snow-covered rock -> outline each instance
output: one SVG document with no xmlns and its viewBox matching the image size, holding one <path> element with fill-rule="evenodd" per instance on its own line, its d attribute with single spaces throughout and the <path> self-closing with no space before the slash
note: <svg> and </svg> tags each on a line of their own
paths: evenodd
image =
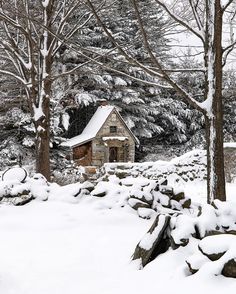
<svg viewBox="0 0 236 294">
<path fill-rule="evenodd" d="M 228 234 L 221 234 L 219 235 L 209 236 L 200 241 L 198 248 L 200 250 L 197 252 L 186 261 L 188 265 L 191 272 L 195 273 L 199 271 L 203 271 L 206 273 L 213 275 L 219 275 L 221 274 L 227 277 L 236 278 L 236 235 Z"/>
</svg>

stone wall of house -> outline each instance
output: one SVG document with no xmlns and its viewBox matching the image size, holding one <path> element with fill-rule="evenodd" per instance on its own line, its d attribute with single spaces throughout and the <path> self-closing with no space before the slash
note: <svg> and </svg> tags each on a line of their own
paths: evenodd
<svg viewBox="0 0 236 294">
<path fill-rule="evenodd" d="M 127 128 L 116 113 L 114 110 L 109 116 L 107 120 L 93 141 L 92 144 L 93 153 L 92 164 L 96 166 L 100 166 L 104 163 L 109 162 L 109 147 L 118 147 L 118 162 L 125 162 L 129 161 L 133 163 L 135 154 L 135 143 L 133 138 Z M 104 140 L 104 137 L 124 137 L 128 138 L 124 140 L 112 139 Z M 110 132 L 110 126 L 115 126 L 118 130 L 114 133 Z"/>
</svg>

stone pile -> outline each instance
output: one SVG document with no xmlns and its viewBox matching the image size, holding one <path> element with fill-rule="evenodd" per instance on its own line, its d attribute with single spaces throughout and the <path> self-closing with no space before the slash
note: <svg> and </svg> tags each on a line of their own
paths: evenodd
<svg viewBox="0 0 236 294">
<path fill-rule="evenodd" d="M 191 206 L 191 199 L 185 196 L 184 192 L 180 190 L 181 191 L 175 191 L 172 187 L 168 185 L 168 180 L 163 180 L 165 181 L 155 183 L 151 182 L 147 185 L 142 187 L 142 185 L 138 190 L 135 186 L 130 192 L 130 195 L 128 200 L 128 204 L 134 209 L 138 211 L 143 208 L 151 209 L 158 212 L 164 208 L 166 208 L 175 211 L 180 211 L 183 209 L 189 209 Z"/>
<path fill-rule="evenodd" d="M 233 260 L 236 256 L 236 204 L 231 204 L 217 200 L 216 199 L 212 205 L 204 205 L 201 207 L 192 207 L 192 212 L 188 214 L 187 211 L 177 211 L 171 210 L 167 211 L 164 209 L 159 208 L 159 212 L 150 229 L 137 245 L 133 257 L 134 260 L 141 260 L 140 267 L 145 266 L 148 262 L 152 261 L 156 256 L 165 251 L 170 247 L 175 250 L 181 246 L 186 246 L 192 238 L 203 240 L 207 240 L 208 236 L 222 236 L 215 239 L 223 238 L 220 244 L 224 244 L 219 248 L 217 248 L 217 243 L 212 242 L 213 245 L 207 247 L 203 241 L 200 242 L 199 249 L 202 255 L 206 256 L 210 261 L 217 260 L 220 262 L 226 261 L 222 266 L 222 271 L 227 277 L 227 273 L 231 272 L 231 277 L 235 277 L 236 269 L 236 264 Z M 192 273 L 196 273 L 200 268 L 202 262 L 207 260 L 201 256 L 197 259 L 193 258 L 187 262 Z M 234 240 L 235 247 L 232 246 L 228 248 L 232 242 L 228 242 L 226 241 Z M 209 254 L 205 251 L 208 250 Z M 197 260 L 196 265 L 194 262 Z"/>
<path fill-rule="evenodd" d="M 219 234 L 221 235 L 210 236 L 205 238 L 199 242 L 198 250 L 199 251 L 186 260 L 188 266 L 191 273 L 194 274 L 202 270 L 207 270 L 209 267 L 212 274 L 217 275 L 221 274 L 226 277 L 236 278 L 236 235 L 228 234 Z"/>
<path fill-rule="evenodd" d="M 206 152 L 203 150 L 194 150 L 180 157 L 173 159 L 169 162 L 161 161 L 152 162 L 134 163 L 106 163 L 101 169 L 100 173 L 103 177 L 107 177 L 111 175 L 116 175 L 118 178 L 123 179 L 129 176 L 136 177 L 142 176 L 148 179 L 156 180 L 160 181 L 169 177 L 174 177 L 177 181 L 181 181 L 205 180 L 207 171 L 206 158 Z"/>
</svg>

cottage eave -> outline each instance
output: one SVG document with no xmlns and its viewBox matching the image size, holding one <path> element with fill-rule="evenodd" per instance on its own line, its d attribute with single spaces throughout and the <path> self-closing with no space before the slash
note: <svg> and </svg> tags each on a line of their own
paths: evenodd
<svg viewBox="0 0 236 294">
<path fill-rule="evenodd" d="M 93 136 L 92 138 L 91 136 L 85 137 L 85 136 L 81 134 L 82 135 L 80 135 L 68 140 L 68 141 L 62 143 L 61 146 L 64 147 L 72 149 L 76 147 L 80 146 L 91 141 L 96 137 Z M 84 137 L 86 138 L 83 138 Z"/>
</svg>

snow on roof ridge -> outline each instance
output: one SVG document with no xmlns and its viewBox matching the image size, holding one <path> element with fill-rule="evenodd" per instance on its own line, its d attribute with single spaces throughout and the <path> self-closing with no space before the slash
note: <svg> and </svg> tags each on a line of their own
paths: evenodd
<svg viewBox="0 0 236 294">
<path fill-rule="evenodd" d="M 110 105 L 107 105 L 103 106 L 99 106 L 87 125 L 81 134 L 72 138 L 67 141 L 62 143 L 61 145 L 65 147 L 70 147 L 84 143 L 89 141 L 93 139 L 101 128 L 110 114 L 115 108 L 115 106 Z"/>
<path fill-rule="evenodd" d="M 108 117 L 115 107 L 115 106 L 110 105 L 107 105 L 103 106 L 99 106 L 94 114 L 85 128 L 82 133 L 83 134 L 93 134 L 93 137 L 95 137 L 105 122 Z"/>
</svg>

